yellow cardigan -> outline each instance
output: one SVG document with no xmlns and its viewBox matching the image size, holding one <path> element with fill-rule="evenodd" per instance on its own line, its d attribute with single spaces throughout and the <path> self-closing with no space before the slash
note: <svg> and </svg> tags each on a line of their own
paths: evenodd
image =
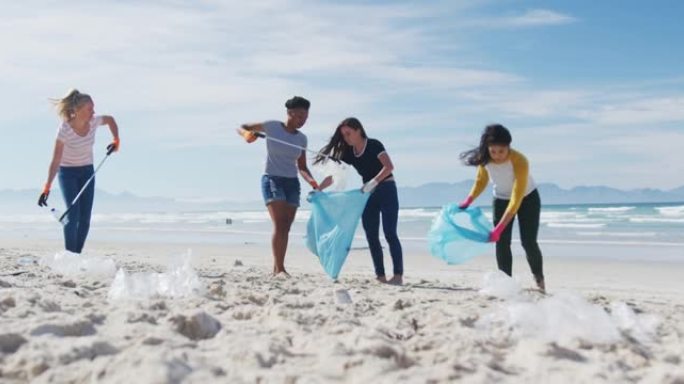
<svg viewBox="0 0 684 384">
<path fill-rule="evenodd" d="M 529 173 L 529 165 L 525 156 L 516 150 L 510 149 L 509 156 L 504 162 L 509 161 L 512 163 L 514 177 L 514 181 L 510 200 L 505 213 L 516 214 L 525 196 Z M 489 180 L 489 174 L 484 165 L 479 165 L 477 171 L 476 180 L 470 192 L 469 196 L 474 200 L 484 191 L 488 184 Z"/>
</svg>

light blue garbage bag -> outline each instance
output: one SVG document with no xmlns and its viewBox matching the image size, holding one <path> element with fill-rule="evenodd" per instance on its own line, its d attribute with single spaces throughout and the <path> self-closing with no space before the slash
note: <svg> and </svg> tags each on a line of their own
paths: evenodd
<svg viewBox="0 0 684 384">
<path fill-rule="evenodd" d="M 356 229 L 369 197 L 370 193 L 363 193 L 359 190 L 349 190 L 351 191 L 327 193 L 323 192 L 316 192 L 307 197 L 312 207 L 311 214 L 307 226 L 306 245 L 311 252 L 318 256 L 321 264 L 328 275 L 333 279 L 337 278 L 349 252 Z"/>
<path fill-rule="evenodd" d="M 465 209 L 460 209 L 457 204 L 452 203 L 443 207 L 441 212 L 435 218 L 428 234 L 428 242 L 432 255 L 445 261 L 449 264 L 460 264 L 476 256 L 491 252 L 491 246 L 488 241 L 492 226 L 479 207 L 469 207 Z"/>
</svg>

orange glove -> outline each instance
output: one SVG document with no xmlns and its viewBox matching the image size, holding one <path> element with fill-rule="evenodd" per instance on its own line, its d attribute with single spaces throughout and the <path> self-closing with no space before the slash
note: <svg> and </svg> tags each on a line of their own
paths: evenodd
<svg viewBox="0 0 684 384">
<path fill-rule="evenodd" d="M 239 134 L 244 138 L 247 143 L 251 143 L 257 140 L 258 137 L 254 132 L 243 129 L 241 129 L 240 131 L 239 129 Z"/>
<path fill-rule="evenodd" d="M 112 153 L 112 152 L 116 152 L 119 150 L 120 146 L 120 140 L 118 137 L 113 139 L 112 143 L 107 146 L 107 153 L 108 155 Z"/>
</svg>

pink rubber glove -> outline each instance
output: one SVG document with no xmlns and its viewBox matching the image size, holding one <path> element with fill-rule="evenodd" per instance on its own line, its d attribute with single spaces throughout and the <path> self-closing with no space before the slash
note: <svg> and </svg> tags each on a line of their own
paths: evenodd
<svg viewBox="0 0 684 384">
<path fill-rule="evenodd" d="M 490 234 L 489 238 L 489 242 L 498 242 L 502 233 L 505 229 L 506 227 L 500 223 L 499 223 Z"/>
<path fill-rule="evenodd" d="M 472 203 L 474 200 L 475 199 L 471 196 L 468 196 L 467 198 L 462 201 L 459 205 L 460 210 L 461 209 L 465 209 L 469 207 Z"/>
</svg>

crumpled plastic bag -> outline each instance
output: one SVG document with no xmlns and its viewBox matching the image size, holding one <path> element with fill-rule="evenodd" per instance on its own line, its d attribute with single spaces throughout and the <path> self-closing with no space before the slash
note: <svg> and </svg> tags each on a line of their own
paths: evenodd
<svg viewBox="0 0 684 384">
<path fill-rule="evenodd" d="M 337 279 L 351 247 L 355 232 L 371 193 L 362 193 L 359 189 L 342 192 L 316 192 L 307 197 L 311 205 L 311 215 L 307 224 L 306 245 L 311 252 L 318 256 L 325 272 L 333 279 Z"/>
<path fill-rule="evenodd" d="M 146 299 L 158 297 L 167 297 L 172 298 L 187 297 L 202 294 L 205 289 L 191 264 L 191 256 L 190 253 L 182 257 L 177 257 L 171 260 L 166 272 L 161 273 L 155 272 L 147 272 L 129 273 L 121 269 L 118 270 L 108 293 L 108 299 L 113 300 L 138 299 Z"/>
<path fill-rule="evenodd" d="M 491 252 L 492 246 L 489 242 L 489 236 L 493 226 L 484 215 L 479 207 L 469 207 L 465 209 L 458 208 L 458 204 L 453 203 L 443 207 L 442 211 L 436 216 L 428 233 L 428 242 L 431 254 L 436 257 L 445 261 L 449 264 L 461 264 L 476 256 Z"/>
<path fill-rule="evenodd" d="M 92 278 L 110 277 L 114 275 L 116 271 L 116 266 L 113 258 L 98 256 L 93 256 L 85 254 L 78 254 L 67 251 L 61 251 L 53 255 L 48 255 L 41 258 L 38 264 L 48 267 L 55 272 L 65 276 L 94 277 Z"/>
</svg>

